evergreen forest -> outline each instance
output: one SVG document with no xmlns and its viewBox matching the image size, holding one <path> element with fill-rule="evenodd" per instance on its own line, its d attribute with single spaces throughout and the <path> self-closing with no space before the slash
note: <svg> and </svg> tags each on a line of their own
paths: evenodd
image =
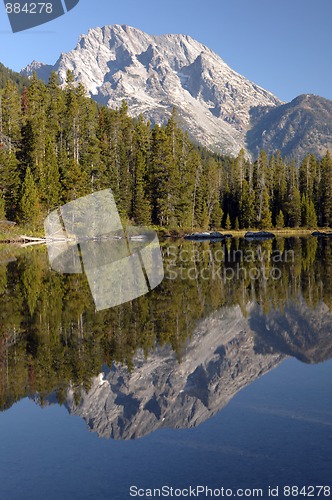
<svg viewBox="0 0 332 500">
<path fill-rule="evenodd" d="M 52 73 L 46 85 L 34 75 L 29 81 L 0 66 L 0 220 L 11 220 L 32 229 L 39 229 L 48 213 L 58 206 L 90 193 L 107 188 L 112 189 L 123 220 L 133 223 L 188 230 L 302 227 L 309 228 L 332 226 L 332 159 L 328 151 L 321 159 L 307 155 L 300 165 L 282 158 L 278 152 L 270 158 L 262 150 L 256 161 L 249 161 L 243 149 L 236 158 L 218 156 L 194 144 L 180 127 L 180 119 L 175 110 L 165 126 L 152 125 L 141 116 L 133 120 L 125 102 L 116 110 L 103 107 L 88 98 L 82 85 L 76 85 L 72 74 L 68 71 L 65 87 L 61 88 L 56 74 Z"/>
</svg>

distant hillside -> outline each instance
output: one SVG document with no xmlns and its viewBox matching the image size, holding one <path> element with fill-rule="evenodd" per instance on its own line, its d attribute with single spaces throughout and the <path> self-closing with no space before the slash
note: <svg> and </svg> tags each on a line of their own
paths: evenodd
<svg viewBox="0 0 332 500">
<path fill-rule="evenodd" d="M 301 95 L 289 103 L 273 108 L 260 108 L 251 110 L 253 127 L 247 134 L 248 149 L 256 157 L 263 148 L 268 154 L 273 154 L 279 149 L 284 157 L 294 158 L 300 161 L 308 152 L 322 158 L 327 149 L 332 150 L 332 101 L 316 95 Z"/>
<path fill-rule="evenodd" d="M 8 80 L 10 80 L 16 84 L 20 90 L 22 90 L 24 86 L 28 86 L 29 84 L 29 78 L 26 76 L 19 73 L 13 71 L 5 66 L 1 63 L 0 64 L 0 88 L 4 88 Z"/>
</svg>

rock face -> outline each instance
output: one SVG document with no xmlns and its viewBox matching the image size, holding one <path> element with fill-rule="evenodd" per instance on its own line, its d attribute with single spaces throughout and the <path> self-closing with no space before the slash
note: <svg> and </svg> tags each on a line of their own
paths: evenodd
<svg viewBox="0 0 332 500">
<path fill-rule="evenodd" d="M 48 65 L 40 62 L 34 61 L 26 67 L 26 70 L 21 70 L 21 74 L 24 74 L 30 78 L 35 72 L 41 80 L 47 81 L 53 69 L 54 69 L 52 65 Z"/>
<path fill-rule="evenodd" d="M 269 154 L 273 154 L 279 149 L 284 156 L 296 159 L 300 161 L 306 154 L 311 153 L 317 156 L 322 156 L 326 153 L 327 149 L 332 150 L 332 101 L 315 95 L 301 95 L 289 103 L 273 108 L 256 109 L 251 111 L 253 127 L 247 133 L 247 146 L 255 158 L 262 148 Z"/>
<path fill-rule="evenodd" d="M 215 151 L 235 155 L 245 146 L 246 134 L 250 125 L 250 113 L 253 108 L 273 108 L 281 104 L 280 100 L 267 91 L 235 72 L 216 54 L 207 47 L 187 36 L 181 35 L 152 36 L 129 26 L 112 25 L 90 30 L 87 35 L 82 35 L 76 48 L 68 53 L 63 53 L 53 67 L 34 62 L 22 72 L 29 76 L 35 71 L 45 81 L 53 68 L 59 74 L 60 80 L 64 84 L 67 70 L 73 71 L 76 80 L 84 85 L 89 95 L 97 101 L 113 108 L 121 105 L 122 100 L 127 100 L 131 114 L 137 116 L 141 113 L 153 123 L 163 123 L 169 116 L 174 105 L 178 111 L 180 123 L 195 141 Z"/>
<path fill-rule="evenodd" d="M 189 345 L 180 363 L 168 348 L 158 349 L 146 360 L 142 357 L 136 358 L 135 369 L 131 372 L 120 366 L 108 369 L 94 379 L 90 392 L 82 394 L 81 402 L 76 406 L 73 393 L 69 390 L 66 404 L 70 413 L 84 418 L 91 430 L 98 433 L 99 437 L 118 439 L 136 439 L 161 428 L 193 428 L 219 412 L 234 396 L 240 390 L 279 364 L 286 357 L 278 353 L 268 354 L 260 354 L 255 352 L 253 333 L 249 331 L 248 321 L 243 315 L 239 306 L 221 310 L 199 324 Z"/>
</svg>

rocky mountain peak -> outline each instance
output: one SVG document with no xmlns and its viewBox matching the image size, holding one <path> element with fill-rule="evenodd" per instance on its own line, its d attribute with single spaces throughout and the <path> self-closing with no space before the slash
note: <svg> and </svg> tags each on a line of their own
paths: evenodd
<svg viewBox="0 0 332 500">
<path fill-rule="evenodd" d="M 134 116 L 141 114 L 152 123 L 165 123 L 169 117 L 173 108 L 177 108 L 180 125 L 189 132 L 192 139 L 213 151 L 224 154 L 237 155 L 242 147 L 255 157 L 263 147 L 269 153 L 274 153 L 279 149 L 283 155 L 299 158 L 308 152 L 319 155 L 332 146 L 332 129 L 328 126 L 331 121 L 332 103 L 317 96 L 307 94 L 299 97 L 290 103 L 285 104 L 272 94 L 231 69 L 219 56 L 206 46 L 187 35 L 176 34 L 150 35 L 138 29 L 125 25 L 112 25 L 91 29 L 81 36 L 76 47 L 70 52 L 61 54 L 54 66 L 33 62 L 22 71 L 30 77 L 34 71 L 46 82 L 53 68 L 57 72 L 61 83 L 65 83 L 67 71 L 72 71 L 77 82 L 82 83 L 90 96 L 98 102 L 113 108 L 119 107 L 124 99 L 128 102 L 130 113 Z M 295 119 L 293 126 L 287 126 L 288 121 Z"/>
<path fill-rule="evenodd" d="M 186 35 L 149 35 L 138 29 L 125 25 L 112 25 L 92 29 L 85 35 L 81 36 L 76 47 L 72 51 L 61 55 L 54 66 L 27 67 L 24 72 L 29 75 L 33 69 L 45 80 L 52 69 L 58 73 L 61 83 L 65 83 L 67 70 L 72 70 L 77 81 L 84 85 L 89 95 L 97 101 L 112 107 L 118 107 L 124 99 L 128 102 L 130 111 L 135 117 L 141 113 L 153 123 L 162 123 L 167 120 L 174 105 L 178 110 L 180 122 L 189 132 L 193 139 L 214 150 L 225 153 L 237 154 L 244 144 L 246 131 L 249 121 L 249 109 L 254 105 L 275 106 L 281 102 L 268 92 L 261 89 L 233 71 L 220 57 L 204 45 Z"/>
</svg>

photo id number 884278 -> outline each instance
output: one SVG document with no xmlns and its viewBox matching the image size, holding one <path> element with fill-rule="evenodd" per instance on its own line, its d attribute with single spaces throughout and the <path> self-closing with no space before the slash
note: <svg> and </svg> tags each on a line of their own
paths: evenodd
<svg viewBox="0 0 332 500">
<path fill-rule="evenodd" d="M 50 14 L 53 12 L 53 4 L 50 2 L 46 3 L 38 2 L 39 3 L 28 2 L 23 4 L 17 3 L 6 3 L 6 10 L 7 14 L 39 14 L 43 13 Z"/>
<path fill-rule="evenodd" d="M 299 497 L 312 497 L 316 498 L 321 497 L 331 497 L 331 486 L 306 486 L 302 487 L 294 486 L 284 486 L 283 491 L 284 497 L 292 497 L 290 498 Z"/>
</svg>

